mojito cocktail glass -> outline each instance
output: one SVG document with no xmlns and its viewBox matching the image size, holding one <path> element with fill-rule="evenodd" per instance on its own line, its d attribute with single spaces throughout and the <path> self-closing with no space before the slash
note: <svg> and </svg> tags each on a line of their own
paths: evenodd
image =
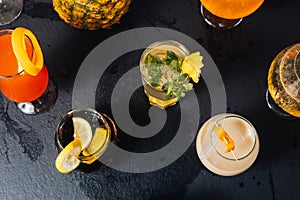
<svg viewBox="0 0 300 200">
<path fill-rule="evenodd" d="M 155 42 L 146 48 L 141 57 L 140 62 L 140 69 L 142 78 L 142 82 L 144 87 L 144 91 L 148 98 L 151 105 L 157 106 L 162 109 L 171 106 L 175 105 L 181 96 L 182 89 L 187 85 L 190 79 L 186 76 L 183 76 L 176 68 L 177 64 L 182 62 L 184 58 L 190 54 L 189 50 L 184 46 L 178 42 L 171 40 L 164 41 Z M 170 85 L 174 83 L 174 87 Z M 177 83 L 179 85 L 175 85 Z"/>
</svg>

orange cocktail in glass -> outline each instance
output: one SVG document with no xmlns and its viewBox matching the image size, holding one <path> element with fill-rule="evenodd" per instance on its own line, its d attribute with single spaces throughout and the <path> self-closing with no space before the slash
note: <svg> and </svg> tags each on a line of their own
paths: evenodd
<svg viewBox="0 0 300 200">
<path fill-rule="evenodd" d="M 245 17 L 251 14 L 257 10 L 262 4 L 264 0 L 200 0 L 201 4 L 202 4 L 201 8 L 201 12 L 206 22 L 211 25 L 215 27 L 226 28 L 230 28 L 235 26 L 240 23 L 240 22 L 244 16 Z"/>
<path fill-rule="evenodd" d="M 2 36 L 0 36 L 0 75 L 6 78 L 0 78 L 0 84 L 1 90 L 4 95 L 11 100 L 15 102 L 29 102 L 34 100 L 41 96 L 45 90 L 47 86 L 48 82 L 48 72 L 45 66 L 43 68 L 40 73 L 36 76 L 30 75 L 23 70 L 19 72 L 18 69 L 19 69 L 17 60 L 12 50 L 11 37 L 10 31 L 6 31 L 9 33 Z M 32 57 L 33 50 L 29 40 L 25 40 L 26 42 L 26 47 L 28 55 Z"/>
<path fill-rule="evenodd" d="M 45 98 L 36 102 L 39 98 L 43 96 L 47 88 L 49 79 L 47 67 L 44 64 L 35 76 L 28 73 L 23 69 L 14 52 L 12 41 L 12 34 L 13 30 L 2 30 L 0 33 L 0 89 L 3 94 L 9 99 L 20 104 L 18 105 L 20 109 L 24 112 L 28 114 L 35 114 L 44 110 L 53 104 L 55 100 L 56 96 L 50 98 Z M 32 42 L 29 38 L 25 36 L 23 42 L 24 48 L 30 62 L 36 63 L 37 57 L 36 51 Z M 53 96 L 53 85 L 49 84 L 51 87 L 51 95 Z"/>
</svg>

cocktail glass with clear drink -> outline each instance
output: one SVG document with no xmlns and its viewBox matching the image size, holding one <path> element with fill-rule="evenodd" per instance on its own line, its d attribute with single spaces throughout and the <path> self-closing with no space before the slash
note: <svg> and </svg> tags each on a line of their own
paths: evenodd
<svg viewBox="0 0 300 200">
<path fill-rule="evenodd" d="M 268 89 L 266 95 L 267 104 L 270 109 L 280 116 L 287 119 L 300 119 L 300 44 L 299 44 L 294 44 L 282 50 L 273 60 L 269 69 L 268 76 Z"/>
<path fill-rule="evenodd" d="M 21 27 L 14 30 L 0 30 L 0 90 L 7 98 L 17 103 L 19 109 L 26 114 L 37 114 L 49 110 L 55 102 L 57 94 L 56 91 L 56 87 L 49 78 L 48 71 L 43 62 L 43 57 L 41 49 L 35 37 L 31 31 Z"/>
<path fill-rule="evenodd" d="M 106 114 L 98 112 L 91 108 L 78 108 L 73 110 L 72 110 L 64 115 L 58 125 L 55 135 L 55 145 L 58 152 L 58 156 L 55 163 L 58 171 L 62 173 L 68 173 L 77 168 L 84 172 L 90 172 L 104 168 L 108 164 L 112 161 L 112 157 L 104 161 L 100 161 L 100 157 L 107 149 L 111 141 L 116 144 L 117 140 L 117 130 L 115 125 L 111 118 L 106 115 Z"/>
<path fill-rule="evenodd" d="M 200 0 L 201 4 L 201 13 L 206 22 L 210 25 L 214 27 L 221 28 L 232 28 L 236 26 L 241 22 L 243 18 L 251 14 L 257 10 L 262 4 L 264 0 Z"/>
<path fill-rule="evenodd" d="M 23 8 L 23 0 L 0 0 L 0 26 L 8 24 L 15 20 L 20 14 Z"/>
<path fill-rule="evenodd" d="M 196 142 L 197 153 L 204 166 L 209 170 L 219 175 L 226 176 L 231 176 L 239 174 L 246 170 L 254 163 L 259 151 L 259 141 L 257 133 L 253 125 L 248 120 L 241 116 L 234 114 L 220 114 L 213 117 L 206 122 L 204 124 L 199 131 Z"/>
</svg>

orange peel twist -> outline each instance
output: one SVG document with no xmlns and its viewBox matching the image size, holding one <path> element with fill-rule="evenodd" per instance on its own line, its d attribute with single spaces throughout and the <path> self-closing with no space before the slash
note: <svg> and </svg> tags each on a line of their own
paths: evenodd
<svg viewBox="0 0 300 200">
<path fill-rule="evenodd" d="M 35 36 L 31 31 L 27 29 L 22 27 L 17 27 L 12 33 L 11 39 L 12 41 L 12 45 L 13 51 L 16 57 L 19 64 L 24 70 L 24 71 L 33 76 L 36 76 L 41 70 L 43 66 L 44 61 L 43 60 L 43 56 L 42 51 L 38 42 Z M 26 45 L 25 41 L 26 37 L 30 40 L 33 47 L 33 53 L 32 58 L 29 58 L 29 56 L 26 49 Z"/>
<path fill-rule="evenodd" d="M 225 146 L 226 146 L 225 153 L 229 152 L 235 149 L 235 145 L 233 140 L 232 139 L 226 132 L 221 125 L 217 125 L 214 129 L 214 131 L 215 133 Z"/>
</svg>

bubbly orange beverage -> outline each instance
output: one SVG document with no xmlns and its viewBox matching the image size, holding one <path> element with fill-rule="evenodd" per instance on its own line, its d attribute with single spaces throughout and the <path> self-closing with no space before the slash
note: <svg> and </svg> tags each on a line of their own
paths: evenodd
<svg viewBox="0 0 300 200">
<path fill-rule="evenodd" d="M 245 17 L 251 14 L 257 10 L 262 4 L 264 0 L 200 0 L 202 4 L 208 11 L 217 16 L 222 18 L 229 19 L 237 19 Z"/>
<path fill-rule="evenodd" d="M 11 38 L 11 34 L 8 34 L 0 36 L 0 89 L 5 96 L 9 99 L 15 102 L 29 102 L 35 100 L 43 94 L 47 86 L 48 82 L 48 73 L 47 69 L 44 64 L 42 69 L 37 76 L 30 75 L 23 70 L 19 71 L 18 62 L 14 54 L 12 46 Z M 27 53 L 29 58 L 34 57 L 34 52 L 33 48 L 29 39 L 26 39 L 25 41 Z"/>
</svg>

